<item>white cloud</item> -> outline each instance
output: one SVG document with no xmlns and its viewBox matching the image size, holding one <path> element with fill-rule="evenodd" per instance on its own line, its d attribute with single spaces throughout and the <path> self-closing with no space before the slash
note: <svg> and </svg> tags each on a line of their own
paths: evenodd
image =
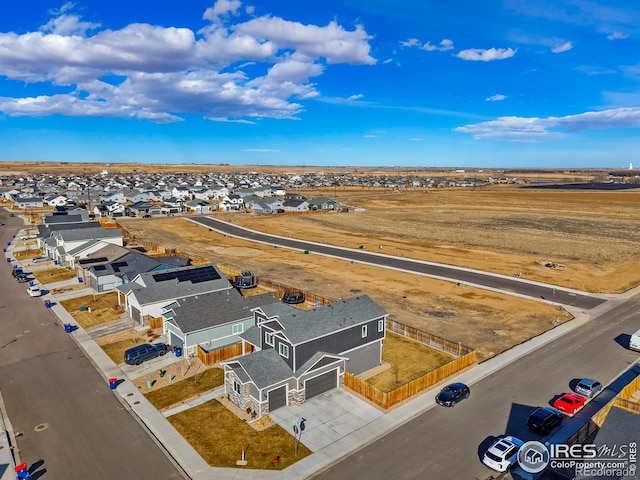
<svg viewBox="0 0 640 480">
<path fill-rule="evenodd" d="M 573 46 L 571 42 L 567 41 L 567 42 L 554 46 L 551 49 L 552 53 L 560 53 L 565 52 L 570 50 L 574 47 Z"/>
<path fill-rule="evenodd" d="M 530 142 L 556 137 L 562 135 L 564 131 L 577 131 L 587 129 L 619 128 L 640 127 L 640 107 L 631 107 L 627 108 L 618 108 L 601 111 L 589 112 L 561 117 L 518 117 L 512 116 L 500 117 L 495 120 L 477 123 L 455 128 L 457 132 L 470 134 L 476 139 L 508 140 Z"/>
<path fill-rule="evenodd" d="M 312 25 L 304 25 L 300 23 L 288 21 L 278 17 L 264 16 L 234 26 L 233 29 L 236 33 L 245 34 L 258 39 L 267 38 L 281 49 L 295 48 L 296 54 L 312 58 L 325 58 L 328 63 L 375 64 L 375 59 L 370 56 L 369 36 L 361 25 L 356 26 L 355 31 L 350 32 L 345 30 L 334 21 L 323 27 Z"/>
<path fill-rule="evenodd" d="M 453 41 L 449 39 L 444 39 L 437 45 L 432 45 L 428 42 L 420 48 L 424 50 L 429 51 L 446 51 L 454 49 Z"/>
<path fill-rule="evenodd" d="M 383 64 L 387 64 L 393 62 L 393 59 L 391 58 L 389 58 L 387 59 L 382 62 Z"/>
<path fill-rule="evenodd" d="M 508 97 L 502 94 L 496 94 L 485 98 L 485 101 L 492 101 L 490 102 L 497 101 L 502 101 L 506 99 Z"/>
<path fill-rule="evenodd" d="M 352 101 L 360 99 L 364 97 L 364 95 L 362 94 L 356 94 L 348 97 L 348 100 Z"/>
<path fill-rule="evenodd" d="M 100 27 L 71 14 L 72 3 L 52 12 L 54 17 L 38 31 L 24 33 L 0 32 L 0 76 L 30 83 L 40 82 L 39 93 L 47 87 L 65 87 L 66 94 L 1 98 L 0 111 L 8 115 L 37 116 L 54 115 L 122 117 L 143 118 L 158 122 L 180 121 L 180 114 L 192 114 L 216 121 L 228 120 L 248 123 L 261 118 L 296 118 L 303 108 L 299 100 L 318 96 L 318 91 L 310 79 L 321 76 L 330 64 L 372 65 L 377 61 L 370 55 L 369 36 L 361 25 L 350 32 L 334 21 L 325 26 L 305 25 L 269 15 L 257 18 L 243 17 L 240 0 L 218 0 L 203 16 L 211 22 L 198 32 L 185 28 L 130 24 L 118 30 L 103 29 L 94 34 L 86 33 Z M 252 8 L 245 7 L 244 12 L 254 13 Z"/>
<path fill-rule="evenodd" d="M 456 56 L 464 60 L 471 61 L 482 61 L 486 62 L 506 59 L 514 56 L 517 50 L 510 48 L 491 48 L 489 49 L 469 49 L 460 51 Z"/>
<path fill-rule="evenodd" d="M 418 46 L 418 47 L 422 45 L 420 41 L 418 39 L 414 38 L 409 38 L 408 40 L 400 42 L 401 46 L 406 47 L 411 47 Z"/>
<path fill-rule="evenodd" d="M 419 40 L 415 38 L 409 38 L 408 40 L 400 42 L 401 46 L 406 47 L 418 47 L 423 50 L 428 51 L 446 51 L 454 49 L 453 41 L 449 39 L 442 39 L 438 45 L 433 45 L 429 42 L 424 44 Z"/>
<path fill-rule="evenodd" d="M 237 15 L 237 12 L 241 5 L 240 0 L 217 0 L 214 5 L 214 6 L 206 9 L 203 15 L 203 19 L 209 20 L 215 23 L 219 21 L 221 17 L 229 14 L 233 15 Z"/>
<path fill-rule="evenodd" d="M 363 138 L 377 138 L 378 136 L 379 135 L 369 134 L 365 134 L 364 133 Z"/>
<path fill-rule="evenodd" d="M 629 37 L 630 36 L 626 34 L 618 31 L 615 31 L 607 36 L 607 37 L 608 40 L 612 40 L 625 39 Z"/>
</svg>

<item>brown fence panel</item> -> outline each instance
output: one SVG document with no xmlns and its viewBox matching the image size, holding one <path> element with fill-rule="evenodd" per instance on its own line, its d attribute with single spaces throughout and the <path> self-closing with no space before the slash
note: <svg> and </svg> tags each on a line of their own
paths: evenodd
<svg viewBox="0 0 640 480">
<path fill-rule="evenodd" d="M 155 329 L 164 327 L 163 326 L 163 321 L 162 317 L 157 317 L 147 316 L 147 322 L 150 328 Z"/>
<path fill-rule="evenodd" d="M 206 351 L 198 344 L 198 356 L 204 365 L 209 365 L 220 362 L 239 356 L 243 354 L 243 349 L 242 342 L 238 343 L 210 351 Z M 253 351 L 253 347 L 245 342 L 245 351 L 247 354 Z"/>
<path fill-rule="evenodd" d="M 442 350 L 455 356 L 462 356 L 474 351 L 469 347 L 465 346 L 458 342 L 453 342 L 444 338 L 432 334 L 401 323 L 393 320 L 387 319 L 386 326 L 387 330 L 413 339 L 419 342 L 437 349 Z"/>
<path fill-rule="evenodd" d="M 429 388 L 461 370 L 475 364 L 476 362 L 476 352 L 472 351 L 467 354 L 452 361 L 447 364 L 389 392 L 385 392 L 373 386 L 351 374 L 345 371 L 344 380 L 344 386 L 363 396 L 382 408 L 387 409 Z"/>
</svg>

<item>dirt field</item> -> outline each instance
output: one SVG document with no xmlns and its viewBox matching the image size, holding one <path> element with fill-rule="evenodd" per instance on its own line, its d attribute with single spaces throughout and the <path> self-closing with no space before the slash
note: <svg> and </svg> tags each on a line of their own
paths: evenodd
<svg viewBox="0 0 640 480">
<path fill-rule="evenodd" d="M 640 250 L 640 219 L 637 214 L 640 198 L 639 192 L 575 192 L 527 190 L 512 188 L 465 190 L 456 189 L 400 191 L 332 188 L 327 190 L 299 191 L 308 197 L 329 196 L 350 207 L 350 212 L 306 215 L 260 216 L 243 213 L 218 215 L 237 224 L 265 232 L 356 248 L 362 245 L 368 250 L 512 275 L 520 271 L 525 278 L 593 292 L 622 292 L 640 283 L 637 261 Z M 569 319 L 569 315 L 558 307 L 428 278 L 284 250 L 222 236 L 181 218 L 168 218 L 149 221 L 123 220 L 122 225 L 138 238 L 182 251 L 195 258 L 208 260 L 241 270 L 252 270 L 255 274 L 335 299 L 367 293 L 399 321 L 479 349 L 480 359 L 489 357 Z M 560 268 L 544 267 L 543 261 L 565 266 Z"/>
</svg>

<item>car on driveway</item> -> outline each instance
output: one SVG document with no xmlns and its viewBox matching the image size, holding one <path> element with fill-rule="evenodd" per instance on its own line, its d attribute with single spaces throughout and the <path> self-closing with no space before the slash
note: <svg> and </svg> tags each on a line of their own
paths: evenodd
<svg viewBox="0 0 640 480">
<path fill-rule="evenodd" d="M 584 378 L 578 382 L 574 390 L 577 393 L 584 397 L 591 398 L 597 395 L 602 389 L 602 384 L 595 380 Z"/>
<path fill-rule="evenodd" d="M 27 289 L 28 294 L 32 297 L 37 297 L 41 296 L 42 292 L 39 286 L 35 285 L 31 286 L 30 285 Z"/>
<path fill-rule="evenodd" d="M 500 472 L 507 472 L 517 461 L 517 454 L 519 450 L 525 443 L 521 440 L 512 436 L 506 436 L 493 443 L 485 453 L 482 461 L 486 466 L 495 471 Z"/>
<path fill-rule="evenodd" d="M 44 256 L 39 256 L 41 257 L 36 257 L 32 259 L 31 258 L 31 263 L 40 263 L 49 261 L 49 258 Z"/>
<path fill-rule="evenodd" d="M 547 407 L 539 407 L 530 415 L 527 421 L 527 425 L 532 431 L 546 435 L 552 430 L 561 424 L 564 418 L 563 414 L 557 410 Z"/>
<path fill-rule="evenodd" d="M 157 343 L 155 344 L 144 344 L 133 347 L 125 351 L 124 358 L 125 363 L 131 365 L 140 365 L 143 361 L 165 355 L 169 350 L 169 346 L 163 343 Z"/>
<path fill-rule="evenodd" d="M 462 383 L 454 383 L 443 388 L 436 397 L 436 402 L 440 405 L 447 407 L 453 407 L 459 402 L 469 397 L 470 395 L 470 390 L 468 386 Z"/>
<path fill-rule="evenodd" d="M 568 414 L 574 414 L 585 405 L 585 398 L 575 393 L 565 393 L 560 397 L 553 403 L 553 407 L 559 410 Z"/>
</svg>

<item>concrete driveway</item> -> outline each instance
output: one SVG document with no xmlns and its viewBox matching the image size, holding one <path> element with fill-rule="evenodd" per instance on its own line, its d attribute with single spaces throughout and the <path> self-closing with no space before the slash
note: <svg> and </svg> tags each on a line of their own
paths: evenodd
<svg viewBox="0 0 640 480">
<path fill-rule="evenodd" d="M 375 420 L 383 416 L 383 412 L 367 403 L 345 390 L 337 388 L 322 394 L 307 401 L 301 405 L 293 405 L 278 409 L 270 414 L 271 418 L 287 431 L 292 433 L 293 422 L 306 418 L 305 428 L 300 441 L 312 451 L 316 452 L 348 435 L 353 433 Z"/>
</svg>

